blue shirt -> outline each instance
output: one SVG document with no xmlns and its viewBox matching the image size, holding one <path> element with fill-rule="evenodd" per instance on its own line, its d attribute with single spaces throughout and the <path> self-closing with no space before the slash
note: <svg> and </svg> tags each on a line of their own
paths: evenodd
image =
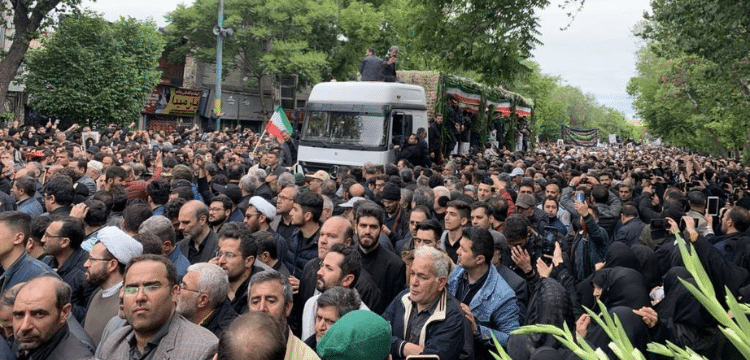
<svg viewBox="0 0 750 360">
<path fill-rule="evenodd" d="M 56 272 L 47 265 L 41 261 L 33 258 L 24 251 L 20 257 L 13 262 L 3 274 L 0 278 L 0 293 L 17 284 L 28 281 L 42 274 L 52 274 L 59 278 Z"/>
<path fill-rule="evenodd" d="M 187 268 L 191 265 L 188 259 L 182 253 L 179 249 L 175 249 L 168 257 L 175 265 L 178 277 L 178 282 L 181 282 L 182 278 L 187 272 Z"/>
<path fill-rule="evenodd" d="M 19 203 L 18 204 L 18 211 L 26 213 L 33 216 L 37 216 L 42 215 L 44 211 L 40 203 L 33 197 L 29 197 L 29 198 Z"/>
<path fill-rule="evenodd" d="M 164 210 L 164 206 L 162 205 L 161 205 L 154 209 L 153 210 L 153 214 L 154 216 L 158 216 L 163 215 Z"/>
</svg>

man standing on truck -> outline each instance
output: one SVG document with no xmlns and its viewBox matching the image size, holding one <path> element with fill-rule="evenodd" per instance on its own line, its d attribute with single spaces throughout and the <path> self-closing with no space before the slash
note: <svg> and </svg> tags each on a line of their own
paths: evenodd
<svg viewBox="0 0 750 360">
<path fill-rule="evenodd" d="M 428 138 L 429 154 L 431 161 L 438 164 L 442 164 L 442 160 L 441 137 L 443 126 L 443 117 L 441 113 L 436 113 L 434 119 L 430 119 L 429 129 L 428 130 Z"/>
<path fill-rule="evenodd" d="M 366 56 L 362 60 L 359 71 L 361 77 L 361 81 L 381 81 L 382 79 L 384 69 L 384 63 L 382 59 L 376 55 L 374 49 L 369 46 L 366 51 Z"/>
<path fill-rule="evenodd" d="M 396 67 L 398 51 L 398 46 L 393 46 L 388 49 L 388 54 L 383 62 L 383 81 L 388 82 L 397 82 L 396 73 Z"/>
</svg>

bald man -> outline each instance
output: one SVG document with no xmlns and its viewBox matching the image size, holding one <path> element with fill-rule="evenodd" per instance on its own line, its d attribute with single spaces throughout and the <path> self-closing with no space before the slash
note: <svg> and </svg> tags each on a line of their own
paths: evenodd
<svg viewBox="0 0 750 360">
<path fill-rule="evenodd" d="M 302 277 L 300 280 L 299 297 L 300 295 L 299 310 L 295 304 L 294 314 L 298 316 L 297 311 L 300 311 L 299 315 L 301 316 L 301 309 L 309 298 L 316 294 L 317 273 L 320 268 L 322 260 L 326 257 L 329 249 L 335 244 L 340 243 L 349 246 L 354 245 L 353 241 L 354 229 L 351 223 L 346 218 L 339 216 L 335 216 L 328 219 L 323 225 L 320 230 L 320 235 L 318 241 L 318 257 L 309 261 L 304 267 Z M 380 291 L 376 284 L 370 275 L 363 270 L 353 287 L 359 292 L 361 299 L 368 307 L 374 311 L 380 307 Z"/>
<path fill-rule="evenodd" d="M 358 184 L 354 184 L 349 188 L 349 192 L 350 198 L 355 197 L 364 197 L 365 195 L 365 191 L 364 187 L 360 184 L 356 183 Z"/>
<path fill-rule="evenodd" d="M 234 360 L 284 360 L 287 346 L 285 330 L 273 316 L 263 312 L 251 312 L 235 319 L 227 330 L 223 332 L 219 342 L 218 352 L 213 360 L 223 359 Z"/>
<path fill-rule="evenodd" d="M 215 254 L 218 248 L 218 235 L 209 227 L 208 220 L 208 208 L 203 202 L 196 200 L 192 200 L 185 203 L 180 210 L 178 217 L 179 228 L 186 238 L 177 243 L 177 247 L 188 259 L 191 264 L 202 262 L 208 262 Z"/>
</svg>

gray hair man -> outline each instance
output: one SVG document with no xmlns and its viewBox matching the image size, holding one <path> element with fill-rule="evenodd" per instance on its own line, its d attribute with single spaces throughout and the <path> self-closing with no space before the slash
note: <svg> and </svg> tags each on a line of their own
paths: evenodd
<svg viewBox="0 0 750 360">
<path fill-rule="evenodd" d="M 430 246 L 421 246 L 414 251 L 414 261 L 411 268 L 409 289 L 402 291 L 387 308 L 382 317 L 392 324 L 391 356 L 398 358 L 404 358 L 411 355 L 438 355 L 440 359 L 458 359 L 463 347 L 471 347 L 462 351 L 473 352 L 473 343 L 466 340 L 465 318 L 458 302 L 448 294 L 446 287 L 450 266 L 450 262 L 441 251 Z M 430 328 L 429 334 L 425 329 Z"/>
<path fill-rule="evenodd" d="M 163 215 L 156 215 L 149 218 L 140 225 L 139 230 L 139 234 L 143 234 L 149 232 L 158 237 L 162 242 L 162 254 L 170 259 L 177 269 L 178 281 L 180 281 L 186 273 L 190 263 L 185 255 L 177 249 L 176 240 L 175 242 L 176 234 L 172 221 Z"/>
<path fill-rule="evenodd" d="M 177 299 L 176 311 L 192 323 L 200 325 L 214 333 L 218 338 L 222 333 L 238 315 L 226 297 L 228 285 L 228 277 L 225 271 L 219 266 L 208 263 L 199 263 L 191 265 L 180 283 Z"/>
</svg>

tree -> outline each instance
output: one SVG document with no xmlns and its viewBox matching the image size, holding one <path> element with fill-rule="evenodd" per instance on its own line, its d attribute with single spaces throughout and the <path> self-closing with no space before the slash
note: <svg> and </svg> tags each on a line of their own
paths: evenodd
<svg viewBox="0 0 750 360">
<path fill-rule="evenodd" d="M 560 125 L 564 118 L 565 110 L 565 104 L 561 99 L 551 97 L 558 87 L 559 77 L 542 74 L 539 64 L 529 60 L 523 62 L 531 71 L 514 82 L 512 88 L 516 91 L 530 98 L 534 99 L 535 106 L 534 111 L 535 126 L 534 131 L 541 139 L 549 140 L 553 140 L 558 138 L 560 134 Z"/>
<path fill-rule="evenodd" d="M 252 81 L 248 85 L 261 88 L 265 85 L 263 78 L 278 74 L 297 74 L 301 84 L 313 84 L 321 80 L 321 74 L 327 65 L 328 57 L 326 50 L 330 51 L 338 45 L 335 28 L 336 7 L 332 1 L 296 0 L 269 1 L 265 0 L 226 0 L 225 5 L 225 16 L 224 27 L 231 27 L 235 33 L 224 40 L 223 59 L 226 69 L 238 71 Z M 205 62 L 214 63 L 216 59 L 216 37 L 211 30 L 217 23 L 217 2 L 209 0 L 198 0 L 191 6 L 180 5 L 166 17 L 170 23 L 167 28 L 176 47 L 171 58 L 182 58 L 191 55 Z M 264 91 L 260 91 L 262 112 L 267 115 L 270 110 L 265 108 Z"/>
<path fill-rule="evenodd" d="M 685 111 L 672 125 L 682 128 L 698 125 L 697 136 L 684 138 L 683 145 L 711 150 L 718 154 L 726 155 L 736 150 L 750 148 L 750 131 L 748 122 L 750 99 L 750 62 L 746 52 L 750 45 L 750 3 L 725 0 L 716 1 L 702 0 L 685 0 L 679 1 L 657 0 L 652 2 L 652 12 L 645 15 L 646 21 L 637 29 L 636 34 L 649 42 L 648 51 L 661 60 L 663 77 L 656 82 L 662 90 L 659 95 L 666 96 L 670 90 L 674 97 L 686 103 L 676 108 Z M 643 91 L 642 112 L 650 114 L 652 122 L 651 126 L 664 127 L 656 123 L 669 118 L 662 112 L 659 118 L 649 106 L 658 108 L 659 104 L 649 103 L 647 91 Z M 649 81 L 640 73 L 639 80 L 633 82 L 633 89 L 640 97 L 639 86 Z M 700 135 L 706 135 L 715 145 L 705 142 L 706 138 Z M 672 141 L 682 141 L 673 137 Z"/>
<path fill-rule="evenodd" d="M 39 36 L 39 30 L 50 24 L 54 14 L 64 12 L 69 7 L 74 8 L 80 4 L 81 0 L 39 0 L 35 1 L 23 0 L 0 1 L 0 11 L 4 16 L 0 23 L 3 27 L 8 28 L 8 24 L 5 16 L 12 16 L 13 32 L 11 45 L 8 51 L 3 53 L 0 63 L 0 100 L 5 101 L 9 85 L 16 76 L 19 68 L 29 47 L 30 41 Z"/>
<path fill-rule="evenodd" d="M 137 118 L 147 99 L 148 95 L 158 83 L 161 73 L 156 69 L 165 43 L 153 22 L 141 22 L 132 18 L 122 19 L 110 24 L 99 15 L 87 12 L 75 12 L 62 17 L 54 35 L 44 41 L 43 47 L 28 54 L 27 65 L 30 72 L 26 80 L 27 90 L 32 94 L 30 105 L 37 111 L 62 120 L 91 125 L 102 125 L 109 123 L 127 124 Z"/>
<path fill-rule="evenodd" d="M 410 56 L 421 58 L 434 69 L 450 73 L 460 73 L 464 71 L 472 71 L 481 75 L 481 79 L 475 79 L 485 84 L 496 85 L 510 83 L 516 76 L 530 71 L 522 61 L 530 57 L 531 51 L 539 42 L 539 21 L 535 11 L 548 5 L 548 0 L 476 0 L 469 2 L 461 0 L 402 0 L 406 7 L 401 9 L 404 21 L 401 26 L 407 25 L 405 30 L 396 34 L 399 41 L 409 41 Z"/>
<path fill-rule="evenodd" d="M 637 66 L 637 76 L 631 78 L 627 89 L 629 94 L 635 97 L 634 105 L 640 115 L 644 120 L 651 134 L 661 137 L 669 143 L 680 146 L 688 146 L 698 150 L 710 152 L 727 157 L 733 151 L 747 146 L 749 131 L 747 125 L 748 106 L 744 92 L 736 84 L 736 80 L 731 73 L 721 71 L 718 64 L 702 57 L 683 53 L 670 53 L 670 58 L 659 56 L 652 49 L 656 47 L 656 43 L 640 50 Z"/>
</svg>

